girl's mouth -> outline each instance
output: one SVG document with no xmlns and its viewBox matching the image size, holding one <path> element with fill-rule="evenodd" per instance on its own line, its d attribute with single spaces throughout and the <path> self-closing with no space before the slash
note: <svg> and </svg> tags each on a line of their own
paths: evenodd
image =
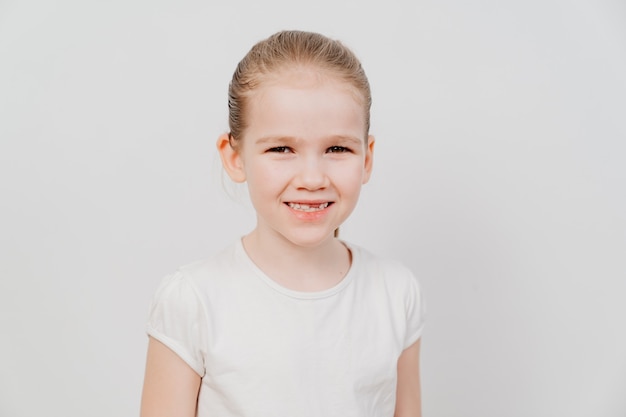
<svg viewBox="0 0 626 417">
<path fill-rule="evenodd" d="M 315 212 L 323 210 L 329 206 L 332 202 L 327 202 L 318 204 L 314 204 L 296 203 L 288 202 L 290 203 L 286 203 L 289 207 L 297 211 L 308 212 Z"/>
</svg>

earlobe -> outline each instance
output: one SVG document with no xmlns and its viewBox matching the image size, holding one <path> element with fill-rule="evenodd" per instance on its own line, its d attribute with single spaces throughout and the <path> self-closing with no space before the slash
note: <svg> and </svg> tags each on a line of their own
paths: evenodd
<svg viewBox="0 0 626 417">
<path fill-rule="evenodd" d="M 375 140 L 374 136 L 370 135 L 368 137 L 368 141 L 366 149 L 364 165 L 364 173 L 363 184 L 367 183 L 370 178 L 373 166 L 373 154 L 374 150 Z"/>
<path fill-rule="evenodd" d="M 246 178 L 243 162 L 240 154 L 231 144 L 231 136 L 227 133 L 220 135 L 216 143 L 216 144 L 224 169 L 232 180 L 239 183 L 245 182 Z"/>
</svg>

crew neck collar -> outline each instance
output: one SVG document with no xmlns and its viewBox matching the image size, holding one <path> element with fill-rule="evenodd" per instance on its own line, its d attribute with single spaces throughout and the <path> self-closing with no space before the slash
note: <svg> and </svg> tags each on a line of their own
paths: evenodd
<svg viewBox="0 0 626 417">
<path fill-rule="evenodd" d="M 274 290 L 290 298 L 312 300 L 326 298 L 338 293 L 348 286 L 352 280 L 356 270 L 360 262 L 360 254 L 357 248 L 342 240 L 341 243 L 351 252 L 351 264 L 349 269 L 341 281 L 329 288 L 321 291 L 298 291 L 287 288 L 277 282 L 271 278 L 257 266 L 247 253 L 244 247 L 242 237 L 235 243 L 235 249 L 237 258 L 241 259 L 246 266 L 251 269 L 258 278 Z"/>
</svg>

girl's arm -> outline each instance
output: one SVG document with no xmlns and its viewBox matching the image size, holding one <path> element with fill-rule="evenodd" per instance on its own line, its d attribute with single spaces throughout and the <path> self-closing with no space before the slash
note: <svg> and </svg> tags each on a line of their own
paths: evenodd
<svg viewBox="0 0 626 417">
<path fill-rule="evenodd" d="M 196 412 L 198 394 L 201 380 L 200 376 L 176 354 L 163 344 L 150 336 L 149 341 L 146 369 L 141 406 L 141 417 L 167 417 L 173 416 L 182 417 L 194 417 Z"/>
<path fill-rule="evenodd" d="M 419 360 L 420 354 L 420 339 L 403 351 L 398 361 L 397 368 L 397 386 L 396 405 L 394 417 L 421 417 L 421 397 L 420 374 Z"/>
</svg>

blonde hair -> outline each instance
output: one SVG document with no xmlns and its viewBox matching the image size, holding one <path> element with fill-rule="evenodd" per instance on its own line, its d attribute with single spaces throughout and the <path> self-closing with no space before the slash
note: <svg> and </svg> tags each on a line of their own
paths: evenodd
<svg viewBox="0 0 626 417">
<path fill-rule="evenodd" d="M 294 65 L 311 66 L 328 71 L 340 79 L 349 83 L 358 92 L 362 95 L 365 114 L 365 133 L 369 133 L 370 121 L 371 93 L 369 83 L 361 64 L 353 52 L 337 40 L 332 40 L 318 33 L 299 31 L 281 31 L 255 44 L 242 60 L 238 64 L 229 87 L 228 103 L 229 111 L 229 122 L 231 145 L 236 145 L 232 141 L 240 140 L 247 126 L 246 115 L 248 99 L 254 90 L 270 75 Z"/>
</svg>

